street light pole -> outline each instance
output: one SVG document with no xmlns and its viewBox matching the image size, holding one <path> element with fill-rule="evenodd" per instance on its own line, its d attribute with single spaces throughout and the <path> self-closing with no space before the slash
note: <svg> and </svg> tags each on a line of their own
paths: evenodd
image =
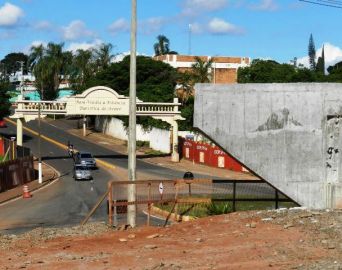
<svg viewBox="0 0 342 270">
<path fill-rule="evenodd" d="M 39 101 L 38 106 L 38 183 L 41 184 L 42 184 L 42 168 L 41 151 L 41 105 Z"/>
<path fill-rule="evenodd" d="M 20 65 L 21 71 L 20 86 L 20 93 L 23 101 L 24 97 L 23 98 L 24 91 L 24 77 L 23 73 L 24 67 L 24 61 L 17 61 Z"/>
<path fill-rule="evenodd" d="M 130 53 L 130 80 L 129 103 L 129 127 L 128 150 L 128 178 L 131 182 L 136 180 L 136 50 L 137 14 L 136 15 L 137 7 L 137 0 L 131 0 L 131 18 Z M 136 227 L 136 204 L 128 205 L 127 214 L 127 223 L 132 227 Z M 130 184 L 132 185 L 128 185 L 128 202 L 136 202 L 136 189 L 135 184 Z"/>
</svg>

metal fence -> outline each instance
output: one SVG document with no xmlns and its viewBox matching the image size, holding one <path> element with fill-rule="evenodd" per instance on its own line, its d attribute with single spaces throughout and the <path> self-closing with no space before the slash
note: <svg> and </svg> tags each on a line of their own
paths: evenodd
<svg viewBox="0 0 342 270">
<path fill-rule="evenodd" d="M 34 157 L 30 156 L 25 157 L 0 163 L 0 193 L 5 191 L 16 187 L 32 181 L 35 179 L 35 172 L 33 164 L 33 158 Z"/>
<path fill-rule="evenodd" d="M 138 224 L 146 222 L 149 226 L 151 221 L 151 216 L 156 215 L 164 219 L 166 224 L 169 219 L 180 221 L 186 218 L 206 216 L 207 215 L 225 213 L 242 210 L 267 209 L 273 209 L 282 206 L 293 206 L 298 205 L 285 195 L 264 181 L 258 180 L 228 180 L 196 179 L 190 180 L 179 179 L 175 180 L 155 180 L 133 181 L 111 181 L 108 185 L 108 224 L 117 226 L 120 222 L 126 224 L 127 207 L 131 205 L 136 206 Z M 135 190 L 135 201 L 128 201 L 128 190 L 134 186 Z"/>
<path fill-rule="evenodd" d="M 27 157 L 31 155 L 31 152 L 29 148 L 17 145 L 14 136 L 12 140 L 4 137 L 0 137 L 0 142 L 2 145 L 0 148 L 0 161 L 2 161 L 1 156 L 5 157 L 7 161 L 8 160 L 14 160 L 18 158 L 20 158 Z"/>
</svg>

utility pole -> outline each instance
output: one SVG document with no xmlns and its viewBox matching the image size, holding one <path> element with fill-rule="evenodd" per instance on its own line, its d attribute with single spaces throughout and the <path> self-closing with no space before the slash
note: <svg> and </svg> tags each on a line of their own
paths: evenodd
<svg viewBox="0 0 342 270">
<path fill-rule="evenodd" d="M 24 61 L 17 61 L 20 65 L 21 72 L 20 85 L 20 90 L 22 99 L 24 99 L 23 94 L 24 90 L 23 92 L 24 83 L 23 80 L 24 82 L 23 77 L 24 79 L 23 75 L 24 65 Z"/>
<path fill-rule="evenodd" d="M 136 48 L 137 8 L 137 0 L 131 0 L 131 18 L 130 53 L 130 80 L 129 103 L 129 128 L 128 151 L 128 178 L 131 182 L 136 180 Z M 135 202 L 131 205 L 128 205 L 127 212 L 127 223 L 132 227 L 136 227 L 136 188 L 135 184 L 129 184 L 128 187 L 128 202 Z"/>
<path fill-rule="evenodd" d="M 41 150 L 41 104 L 39 101 L 38 106 L 38 183 L 41 184 L 42 184 L 42 167 Z"/>
</svg>

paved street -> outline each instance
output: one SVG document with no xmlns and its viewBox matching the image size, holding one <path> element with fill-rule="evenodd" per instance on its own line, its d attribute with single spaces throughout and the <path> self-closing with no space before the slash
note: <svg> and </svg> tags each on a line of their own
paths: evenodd
<svg viewBox="0 0 342 270">
<path fill-rule="evenodd" d="M 73 160 L 68 156 L 66 151 L 51 143 L 41 139 L 42 155 L 43 161 L 49 164 L 58 170 L 61 174 L 60 180 L 53 184 L 34 194 L 33 198 L 26 200 L 21 199 L 2 206 L 0 206 L 0 231 L 12 229 L 16 232 L 40 226 L 55 226 L 76 224 L 80 222 L 95 204 L 100 196 L 106 191 L 107 183 L 110 179 L 118 180 L 122 177 L 101 168 L 93 171 L 94 180 L 90 181 L 79 181 L 75 182 L 72 176 Z M 127 158 L 126 156 L 99 145 L 93 144 L 83 140 L 66 132 L 61 128 L 42 121 L 42 134 L 61 143 L 66 144 L 68 140 L 73 143 L 76 149 L 91 152 L 94 156 L 114 165 L 118 168 L 127 169 Z M 142 172 L 152 176 L 156 179 L 160 179 L 182 177 L 183 172 L 160 167 L 155 165 L 138 160 L 137 165 L 138 172 Z M 30 147 L 34 155 L 37 156 L 38 143 L 37 137 L 25 131 L 24 142 L 24 146 Z M 93 219 L 106 221 L 106 209 L 104 205 L 95 213 Z M 1 133 L 5 135 L 15 135 L 16 131 L 16 127 L 9 123 L 7 128 L 1 129 Z M 37 131 L 37 122 L 31 121 L 27 126 Z M 144 217 L 139 214 L 139 218 L 145 221 Z"/>
</svg>

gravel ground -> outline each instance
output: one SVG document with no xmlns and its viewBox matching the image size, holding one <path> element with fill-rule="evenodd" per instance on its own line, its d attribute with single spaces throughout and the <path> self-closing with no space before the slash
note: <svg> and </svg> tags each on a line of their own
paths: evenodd
<svg viewBox="0 0 342 270">
<path fill-rule="evenodd" d="M 81 227 L 50 228 L 46 229 L 41 228 L 19 235 L 0 235 L 0 269 L 113 269 L 143 269 L 147 270 L 158 269 L 307 269 L 342 269 L 342 211 L 338 210 L 330 211 L 312 211 L 302 208 L 293 208 L 268 211 L 239 212 L 220 216 L 214 216 L 193 221 L 175 224 L 165 228 L 155 227 L 126 228 L 122 227 L 117 229 L 110 228 L 104 223 L 91 223 Z"/>
</svg>

